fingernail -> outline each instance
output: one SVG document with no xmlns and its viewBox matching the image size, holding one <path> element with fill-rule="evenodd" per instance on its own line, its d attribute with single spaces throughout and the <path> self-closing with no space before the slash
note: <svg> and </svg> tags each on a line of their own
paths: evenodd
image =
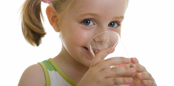
<svg viewBox="0 0 174 86">
<path fill-rule="evenodd" d="M 130 62 L 130 58 L 126 58 L 125 61 L 126 62 Z"/>
<path fill-rule="evenodd" d="M 130 68 L 130 72 L 136 71 L 135 70 L 135 68 Z"/>
<path fill-rule="evenodd" d="M 134 60 L 136 60 L 136 57 L 133 57 Z"/>
<path fill-rule="evenodd" d="M 131 64 L 135 67 L 136 69 L 136 65 L 135 64 Z"/>
<path fill-rule="evenodd" d="M 109 52 L 113 52 L 115 49 L 116 48 L 111 47 Z"/>
<path fill-rule="evenodd" d="M 132 80 L 132 78 L 128 78 L 127 77 L 126 82 L 131 82 Z"/>
<path fill-rule="evenodd" d="M 141 80 L 142 76 L 141 73 L 138 73 L 138 74 Z"/>
</svg>

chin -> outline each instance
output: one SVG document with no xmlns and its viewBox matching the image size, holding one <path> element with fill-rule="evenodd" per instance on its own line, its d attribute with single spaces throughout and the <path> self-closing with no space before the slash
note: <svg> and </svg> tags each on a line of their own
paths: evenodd
<svg viewBox="0 0 174 86">
<path fill-rule="evenodd" d="M 82 64 L 85 66 L 89 68 L 91 65 L 92 60 L 88 61 L 90 60 L 87 61 L 87 60 Z"/>
</svg>

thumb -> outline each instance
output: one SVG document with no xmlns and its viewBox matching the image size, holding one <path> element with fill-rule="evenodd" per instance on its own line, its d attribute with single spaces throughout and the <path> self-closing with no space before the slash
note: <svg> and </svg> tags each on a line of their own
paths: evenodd
<svg viewBox="0 0 174 86">
<path fill-rule="evenodd" d="M 96 65 L 101 61 L 103 61 L 106 56 L 111 53 L 115 50 L 115 47 L 109 47 L 111 48 L 107 48 L 102 50 L 98 53 L 96 55 L 92 61 L 91 66 L 92 67 Z"/>
</svg>

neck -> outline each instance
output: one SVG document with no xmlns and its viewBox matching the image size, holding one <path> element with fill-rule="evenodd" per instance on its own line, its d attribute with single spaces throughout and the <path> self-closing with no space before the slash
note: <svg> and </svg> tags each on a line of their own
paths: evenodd
<svg viewBox="0 0 174 86">
<path fill-rule="evenodd" d="M 86 73 L 89 68 L 90 67 L 86 67 L 86 66 L 82 64 L 77 61 L 72 57 L 71 56 L 66 50 L 63 46 L 61 53 L 60 51 L 59 55 L 54 58 L 54 60 L 64 73 L 75 82 L 78 83 L 81 79 L 85 73 Z"/>
</svg>

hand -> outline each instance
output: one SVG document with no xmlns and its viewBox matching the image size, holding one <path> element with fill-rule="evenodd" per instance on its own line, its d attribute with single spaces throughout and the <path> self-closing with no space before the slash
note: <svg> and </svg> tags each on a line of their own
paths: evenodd
<svg viewBox="0 0 174 86">
<path fill-rule="evenodd" d="M 145 68 L 144 66 L 140 65 L 137 59 L 135 58 L 131 58 L 131 60 L 134 65 L 130 65 L 131 69 L 132 68 L 136 68 L 137 72 L 135 75 L 137 79 L 141 80 L 141 82 L 143 85 L 144 86 L 157 86 L 154 79 L 153 78 L 149 72 L 148 74 L 148 72 Z M 135 66 L 136 66 L 137 67 L 135 67 Z"/>
<path fill-rule="evenodd" d="M 117 85 L 130 84 L 133 80 L 132 76 L 135 74 L 136 70 L 135 68 L 123 67 L 118 67 L 110 68 L 112 65 L 127 64 L 131 62 L 131 60 L 123 57 L 118 57 L 112 58 L 105 60 L 104 59 L 108 54 L 114 51 L 114 48 L 107 48 L 107 49 L 100 51 L 93 60 L 89 69 L 86 73 L 82 78 L 80 82 L 79 82 L 77 86 L 110 86 Z"/>
</svg>

